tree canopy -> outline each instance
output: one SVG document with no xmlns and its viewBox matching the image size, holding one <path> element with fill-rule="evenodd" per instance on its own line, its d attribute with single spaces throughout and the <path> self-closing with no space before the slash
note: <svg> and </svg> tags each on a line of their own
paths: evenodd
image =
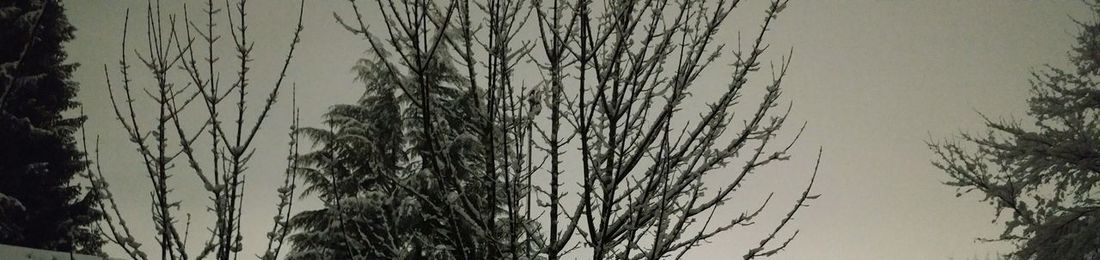
<svg viewBox="0 0 1100 260">
<path fill-rule="evenodd" d="M 372 57 L 358 69 L 369 90 L 357 105 L 338 105 L 326 115 L 326 128 L 301 129 L 320 146 L 301 160 L 308 190 L 318 192 L 326 207 L 294 217 L 301 232 L 292 237 L 302 257 L 493 259 L 558 259 L 570 255 L 591 254 L 590 259 L 676 259 L 718 234 L 755 223 L 772 197 L 738 215 L 722 217 L 715 214 L 759 169 L 790 158 L 788 152 L 798 137 L 778 138 L 789 114 L 780 108 L 781 84 L 791 60 L 784 55 L 757 93 L 759 104 L 740 107 L 751 75 L 764 74 L 761 64 L 767 45 L 763 39 L 788 2 L 780 0 L 768 2 L 748 44 L 728 52 L 716 34 L 729 26 L 739 1 L 405 1 L 350 1 L 350 10 L 335 15 L 338 23 L 362 38 Z M 742 256 L 745 260 L 775 255 L 788 246 L 797 234 L 788 227 L 796 214 L 818 195 L 811 194 L 816 170 L 794 199 L 777 211 L 775 224 Z M 729 73 L 729 82 L 716 86 L 696 81 L 712 62 L 730 64 L 718 69 Z M 691 94 L 704 88 L 714 92 L 694 100 Z M 384 22 L 370 25 L 364 17 L 380 16 Z M 708 177 L 727 172 L 718 182 Z"/>
<path fill-rule="evenodd" d="M 85 253 L 99 253 L 103 241 L 90 225 L 100 218 L 100 213 L 92 207 L 94 193 L 84 194 L 79 186 L 71 181 L 86 167 L 82 152 L 77 148 L 74 134 L 84 122 L 85 117 L 66 117 L 64 113 L 80 105 L 74 99 L 79 86 L 70 77 L 77 64 L 67 62 L 63 44 L 73 38 L 74 27 L 66 19 L 64 6 L 58 1 L 19 1 L 5 0 L 0 2 L 0 54 L 0 142 L 0 237 L 0 243 L 44 249 Z"/>
<path fill-rule="evenodd" d="M 1017 245 L 1017 250 L 1007 255 L 1015 259 L 1094 259 L 1100 257 L 1100 153 L 1100 86 L 1098 81 L 1100 74 L 1100 21 L 1080 22 L 1081 30 L 1069 59 L 1076 68 L 1064 69 L 1049 65 L 1032 73 L 1032 96 L 1028 100 L 1028 114 L 1034 123 L 1030 125 L 1020 120 L 996 120 L 983 116 L 987 130 L 984 134 L 963 134 L 960 141 L 929 143 L 938 158 L 932 163 L 947 173 L 949 179 L 945 184 L 957 187 L 960 193 L 976 192 L 996 208 L 998 220 L 1005 211 L 1009 214 L 1004 219 L 1005 230 L 995 240 L 1011 241 Z M 1100 2 L 1089 4 L 1100 15 Z"/>
</svg>

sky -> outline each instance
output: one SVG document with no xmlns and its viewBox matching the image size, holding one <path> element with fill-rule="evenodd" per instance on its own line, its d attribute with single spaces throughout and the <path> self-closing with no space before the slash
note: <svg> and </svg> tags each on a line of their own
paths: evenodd
<svg viewBox="0 0 1100 260">
<path fill-rule="evenodd" d="M 1003 229 L 993 221 L 994 210 L 973 194 L 956 198 L 956 190 L 941 183 L 947 178 L 929 163 L 934 158 L 924 142 L 951 138 L 962 132 L 982 132 L 981 112 L 994 118 L 1025 118 L 1030 72 L 1048 64 L 1064 67 L 1077 28 L 1071 19 L 1093 19 L 1082 2 L 1071 0 L 1046 1 L 942 0 L 918 1 L 882 0 L 808 1 L 793 0 L 768 36 L 776 54 L 768 57 L 774 61 L 791 49 L 794 55 L 782 98 L 794 104 L 790 120 L 808 122 L 807 130 L 792 151 L 794 158 L 782 166 L 762 171 L 750 180 L 748 204 L 768 190 L 777 191 L 777 198 L 790 200 L 805 184 L 819 147 L 824 151 L 814 191 L 823 195 L 800 213 L 792 223 L 801 231 L 789 248 L 771 259 L 970 259 L 1008 250 L 1010 245 L 975 241 L 980 237 L 995 237 Z M 137 46 L 144 0 L 86 0 L 66 2 L 70 22 L 77 28 L 76 39 L 66 45 L 70 61 L 82 64 L 73 77 L 82 87 L 78 97 L 90 119 L 86 124 L 90 136 L 100 137 L 100 162 L 131 223 L 151 230 L 148 218 L 148 182 L 142 173 L 132 171 L 140 162 L 115 120 L 107 94 L 103 66 L 108 66 L 117 85 L 117 66 L 125 9 L 131 8 L 130 46 Z M 348 33 L 334 21 L 332 13 L 351 15 L 346 1 L 310 1 L 306 6 L 303 37 L 288 74 L 288 82 L 295 82 L 304 125 L 319 125 L 318 117 L 332 104 L 354 102 L 362 91 L 361 83 L 355 82 L 351 66 L 368 51 L 365 41 Z M 281 181 L 289 121 L 289 97 L 285 91 L 263 131 L 249 175 L 245 208 L 246 256 L 262 250 L 261 239 L 272 221 L 275 187 Z M 254 96 L 258 101 L 270 88 L 287 48 L 296 15 L 297 1 L 250 1 L 250 36 L 257 40 Z M 694 259 L 723 259 L 740 256 L 763 235 L 751 229 L 726 232 L 688 255 Z M 179 183 L 176 195 L 187 199 L 183 209 L 193 214 L 200 227 L 205 196 L 186 170 L 173 179 Z M 736 41 L 736 29 L 754 30 L 757 20 L 734 18 L 737 24 L 719 36 L 719 40 Z M 760 1 L 751 1 L 733 15 L 763 13 Z M 719 83 L 729 78 L 717 74 L 701 81 Z M 192 14 L 199 12 L 199 1 L 187 1 Z M 196 230 L 191 241 L 197 244 L 204 234 Z M 317 207 L 316 201 L 305 200 L 301 207 Z M 148 74 L 136 66 L 132 72 L 140 77 Z M 702 88 L 695 96 L 706 96 L 710 89 Z M 735 206 L 725 215 L 743 211 Z"/>
</svg>

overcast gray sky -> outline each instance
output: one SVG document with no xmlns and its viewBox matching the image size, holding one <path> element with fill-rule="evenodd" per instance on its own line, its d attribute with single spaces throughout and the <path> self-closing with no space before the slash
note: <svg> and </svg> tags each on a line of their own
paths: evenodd
<svg viewBox="0 0 1100 260">
<path fill-rule="evenodd" d="M 1074 0 L 1052 1 L 939 0 L 933 1 L 792 1 L 770 36 L 770 41 L 778 50 L 795 49 L 789 77 L 784 80 L 785 99 L 795 102 L 791 120 L 810 122 L 789 163 L 756 176 L 749 185 L 780 192 L 780 198 L 789 198 L 804 184 L 818 147 L 825 150 L 815 190 L 824 195 L 794 220 L 801 232 L 791 247 L 773 259 L 937 259 L 981 257 L 1006 249 L 1005 245 L 976 242 L 975 237 L 995 237 L 1001 229 L 992 222 L 993 209 L 973 196 L 955 197 L 955 190 L 941 184 L 945 177 L 928 163 L 932 157 L 923 141 L 953 136 L 960 131 L 981 131 L 980 111 L 994 117 L 1023 117 L 1030 71 L 1046 63 L 1062 66 L 1077 29 L 1070 18 L 1092 19 L 1083 3 Z M 147 181 L 142 173 L 134 171 L 138 158 L 113 117 L 104 83 L 103 64 L 116 68 L 124 9 L 132 8 L 131 32 L 139 32 L 144 0 L 83 0 L 67 2 L 70 22 L 77 27 L 76 39 L 68 44 L 69 60 L 83 64 L 74 75 L 82 88 L 79 98 L 91 120 L 86 124 L 91 134 L 101 136 L 102 162 L 116 194 L 125 194 L 123 213 L 148 230 Z M 331 104 L 353 102 L 362 92 L 349 69 L 368 47 L 334 22 L 333 11 L 348 15 L 346 1 L 309 1 L 302 42 L 289 73 L 289 80 L 297 83 L 304 124 L 317 125 L 317 117 Z M 244 226 L 248 256 L 262 250 L 261 240 L 273 214 L 274 190 L 284 165 L 289 96 L 284 94 L 276 113 L 259 137 L 269 149 L 257 151 L 248 180 Z M 285 53 L 296 13 L 296 0 L 250 1 L 250 33 L 257 42 L 256 88 L 251 93 L 258 97 L 266 92 Z M 747 244 L 759 241 L 759 232 L 727 232 L 691 254 L 694 259 L 723 259 L 743 255 Z M 192 183 L 177 189 L 177 195 L 188 198 L 184 209 L 201 218 L 205 195 Z M 755 14 L 764 11 L 756 4 L 734 13 Z M 193 230 L 191 242 L 196 245 L 205 231 Z M 724 40 L 736 39 L 736 31 L 728 30 L 720 36 Z M 181 183 L 194 178 L 185 172 L 175 178 Z M 190 11 L 197 14 L 200 3 L 190 0 Z M 132 73 L 139 77 L 148 74 L 136 66 Z M 139 38 L 131 37 L 130 46 L 138 46 Z M 724 76 L 708 80 L 722 82 L 729 78 Z"/>
</svg>

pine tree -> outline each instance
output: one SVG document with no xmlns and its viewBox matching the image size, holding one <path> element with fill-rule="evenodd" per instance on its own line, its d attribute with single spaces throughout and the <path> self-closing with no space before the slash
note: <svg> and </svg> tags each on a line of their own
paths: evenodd
<svg viewBox="0 0 1100 260">
<path fill-rule="evenodd" d="M 298 170 L 307 183 L 305 194 L 317 194 L 326 205 L 323 209 L 305 211 L 292 218 L 292 225 L 299 230 L 291 239 L 295 246 L 289 259 L 348 259 L 353 256 L 369 259 L 447 259 L 460 258 L 454 251 L 458 240 L 482 244 L 493 243 L 491 238 L 470 230 L 453 232 L 444 212 L 433 211 L 437 207 L 426 207 L 418 196 L 423 195 L 429 201 L 447 201 L 453 192 L 446 192 L 444 181 L 460 182 L 468 193 L 486 194 L 486 179 L 478 177 L 482 158 L 475 132 L 478 125 L 471 114 L 477 101 L 457 86 L 461 81 L 446 64 L 440 63 L 432 69 L 433 101 L 433 133 L 440 145 L 446 148 L 444 166 L 453 170 L 453 178 L 441 179 L 425 172 L 421 155 L 428 146 L 421 137 L 424 129 L 416 122 L 423 111 L 414 104 L 417 92 L 403 93 L 394 83 L 397 79 L 384 72 L 381 63 L 364 58 L 356 68 L 359 80 L 365 82 L 366 90 L 356 105 L 335 105 L 325 116 L 328 128 L 303 128 L 298 131 L 313 140 L 318 147 L 316 151 L 303 155 L 300 160 L 304 166 Z"/>
<path fill-rule="evenodd" d="M 103 241 L 90 225 L 100 218 L 100 213 L 92 207 L 93 193 L 82 194 L 80 187 L 71 180 L 85 168 L 82 152 L 77 149 L 73 133 L 84 123 L 85 117 L 65 117 L 63 113 L 79 105 L 74 99 L 79 86 L 69 78 L 78 64 L 67 63 L 62 44 L 72 39 L 74 30 L 65 17 L 63 4 L 57 1 L 0 0 L 0 40 L 0 78 L 0 165 L 0 201 L 0 243 L 44 249 L 85 253 L 99 253 Z"/>
<path fill-rule="evenodd" d="M 357 104 L 342 104 L 333 106 L 325 116 L 328 129 L 306 127 L 298 129 L 298 133 L 304 135 L 313 141 L 317 150 L 300 156 L 299 160 L 302 164 L 298 171 L 308 185 L 302 196 L 316 194 L 325 204 L 325 208 L 301 212 L 292 218 L 291 225 L 300 231 L 291 237 L 294 246 L 289 259 L 344 259 L 353 253 L 345 242 L 368 240 L 357 233 L 353 236 L 344 232 L 341 217 L 358 219 L 348 222 L 356 223 L 357 229 L 381 234 L 389 232 L 383 216 L 392 216 L 392 209 L 396 209 L 403 201 L 399 200 L 385 200 L 377 196 L 379 191 L 393 191 L 392 185 L 384 185 L 383 176 L 393 177 L 403 175 L 405 158 L 403 144 L 403 126 L 397 98 L 386 82 L 394 79 L 376 77 L 370 71 L 368 61 L 360 64 L 361 78 L 367 88 Z M 391 256 L 397 253 L 379 250 L 364 253 L 373 258 Z M 362 196 L 366 199 L 355 199 Z"/>
<path fill-rule="evenodd" d="M 1034 126 L 1026 126 L 1018 120 L 993 120 L 986 118 L 987 135 L 962 135 L 962 141 L 976 147 L 976 152 L 957 142 L 931 143 L 930 147 L 939 156 L 933 164 L 948 174 L 949 180 L 946 184 L 957 187 L 961 192 L 975 192 L 984 196 L 983 200 L 996 207 L 998 219 L 1006 211 L 1005 230 L 997 239 L 1015 243 L 1018 248 L 1007 256 L 1012 259 L 1100 259 L 1100 139 L 1100 58 L 1100 21 L 1080 22 L 1082 30 L 1070 59 L 1077 68 L 1068 70 L 1050 66 L 1033 73 L 1032 86 L 1033 95 L 1028 101 L 1029 108 L 1028 115 L 1034 119 Z M 1100 15 L 1100 0 L 1089 4 Z"/>
</svg>

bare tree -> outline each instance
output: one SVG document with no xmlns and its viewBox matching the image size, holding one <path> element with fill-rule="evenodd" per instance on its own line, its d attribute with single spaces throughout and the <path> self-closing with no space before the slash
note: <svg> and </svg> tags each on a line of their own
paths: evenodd
<svg viewBox="0 0 1100 260">
<path fill-rule="evenodd" d="M 236 259 L 243 246 L 240 227 L 247 166 L 256 147 L 253 142 L 277 99 L 302 31 L 302 13 L 305 3 L 300 3 L 296 28 L 280 71 L 258 113 L 251 115 L 246 114 L 248 92 L 255 76 L 249 73 L 254 60 L 251 54 L 254 43 L 248 36 L 246 1 L 242 0 L 233 5 L 226 1 L 223 10 L 213 0 L 208 0 L 205 7 L 206 25 L 191 21 L 185 5 L 182 14 L 163 14 L 160 1 L 148 1 L 145 10 L 145 50 L 127 49 L 126 39 L 129 23 L 129 9 L 123 28 L 122 49 L 119 72 L 122 78 L 120 87 L 114 87 L 106 65 L 104 69 L 115 115 L 132 143 L 136 146 L 151 186 L 151 209 L 160 257 L 155 259 Z M 200 247 L 197 255 L 193 256 L 187 244 L 192 214 L 188 213 L 181 228 L 179 208 L 183 200 L 172 196 L 173 187 L 168 180 L 181 171 L 191 171 L 210 196 L 209 211 L 213 213 L 215 225 L 207 228 L 211 235 Z M 119 211 L 98 164 L 87 172 L 94 190 L 102 195 L 98 206 L 108 214 L 102 229 L 109 240 L 118 245 L 133 259 L 148 259 L 148 255 Z M 273 259 L 278 256 L 287 228 L 294 190 L 294 160 L 290 159 L 283 186 L 277 189 L 280 198 L 267 248 L 260 258 Z M 215 17 L 224 13 L 232 41 L 230 48 L 237 56 L 236 75 L 225 84 L 217 72 L 226 68 L 218 63 L 216 43 L 222 36 L 215 34 Z M 134 86 L 130 72 L 132 50 L 148 72 L 153 85 L 146 87 Z M 137 104 L 137 89 L 144 91 L 155 106 L 152 122 L 143 122 L 138 114 L 144 110 Z M 197 109 L 205 120 L 199 124 L 182 123 L 184 113 L 195 110 L 192 105 L 198 105 Z M 210 155 L 206 158 L 197 151 L 196 141 L 206 133 L 210 139 Z M 184 159 L 188 169 L 173 169 L 174 163 Z M 292 136 L 291 151 L 297 150 L 297 139 Z M 234 98 L 236 102 L 230 106 L 223 103 Z M 293 127 L 297 125 L 296 109 Z"/>
<path fill-rule="evenodd" d="M 777 112 L 782 80 L 791 61 L 788 55 L 775 67 L 760 104 L 743 118 L 733 115 L 750 76 L 759 74 L 765 34 L 786 5 L 786 1 L 771 1 L 761 26 L 746 48 L 734 50 L 729 83 L 696 119 L 681 115 L 701 73 L 722 55 L 725 45 L 716 43 L 715 36 L 741 1 L 668 1 L 656 0 L 608 1 L 598 5 L 591 1 L 474 1 L 376 0 L 369 4 L 382 18 L 383 25 L 368 27 L 360 2 L 351 0 L 354 21 L 336 14 L 337 21 L 350 31 L 363 37 L 386 72 L 394 78 L 411 79 L 397 83 L 400 92 L 411 96 L 421 127 L 418 155 L 423 172 L 450 184 L 442 187 L 454 200 L 422 200 L 444 214 L 446 221 L 488 236 L 495 243 L 479 244 L 459 236 L 450 245 L 460 258 L 558 258 L 579 248 L 590 250 L 592 259 L 617 258 L 642 259 L 677 258 L 709 238 L 740 225 L 750 225 L 766 207 L 770 197 L 759 208 L 728 220 L 715 219 L 715 213 L 744 182 L 747 176 L 774 162 L 786 160 L 798 134 L 788 142 L 774 143 L 791 107 Z M 439 104 L 431 92 L 458 88 L 468 95 L 484 97 L 470 120 L 479 124 L 483 171 L 490 192 L 469 192 L 453 181 L 454 168 L 445 166 L 444 140 L 434 128 Z M 811 194 L 813 178 L 773 229 L 743 255 L 745 259 L 773 255 L 786 247 L 798 232 L 785 235 L 790 219 L 816 195 Z M 431 83 L 436 63 L 455 64 L 464 68 L 466 82 Z M 730 182 L 718 184 L 716 192 L 704 194 L 704 190 L 715 183 L 704 183 L 704 177 L 733 163 L 737 164 Z M 537 73 L 543 77 L 529 85 L 530 76 L 516 81 L 516 72 Z M 563 189 L 567 179 L 577 180 L 576 198 Z M 729 134 L 730 124 L 739 119 L 745 124 Z M 531 41 L 520 39 L 533 29 L 539 32 Z M 546 184 L 532 184 L 533 178 L 548 178 Z M 528 60 L 533 66 L 521 67 Z"/>
</svg>

